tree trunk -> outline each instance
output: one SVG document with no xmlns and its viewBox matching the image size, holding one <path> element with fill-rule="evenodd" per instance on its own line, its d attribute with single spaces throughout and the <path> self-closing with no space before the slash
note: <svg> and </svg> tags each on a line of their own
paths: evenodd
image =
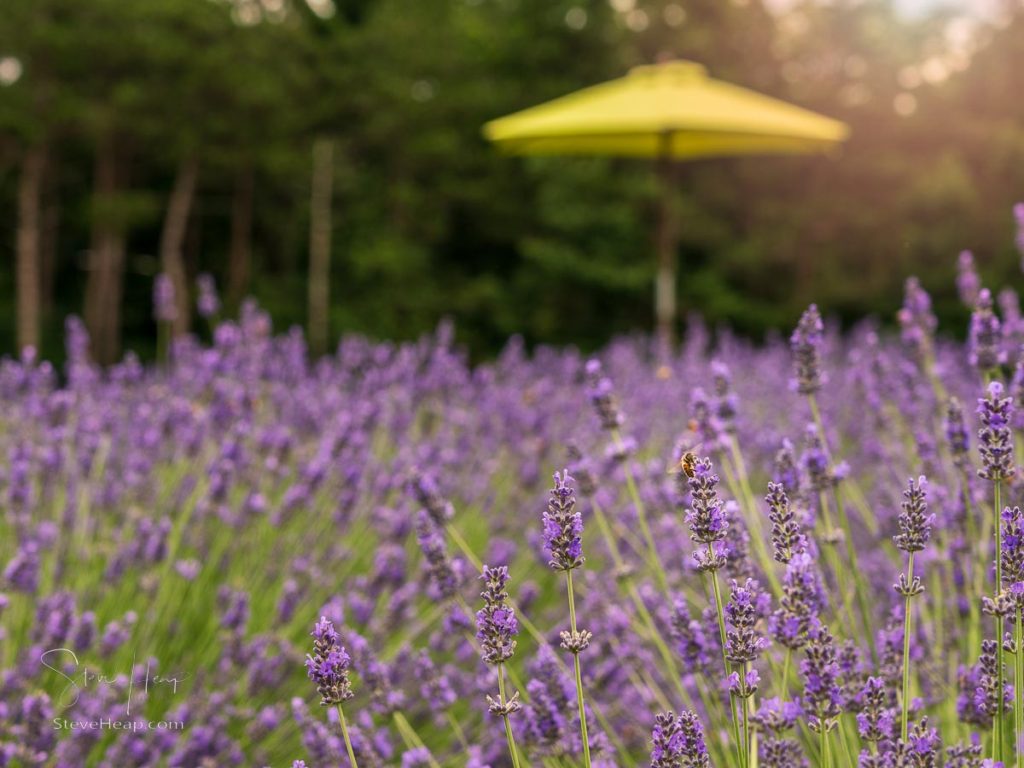
<svg viewBox="0 0 1024 768">
<path fill-rule="evenodd" d="M 16 240 L 17 264 L 16 270 L 17 346 L 19 350 L 29 347 L 38 349 L 40 337 L 40 285 L 41 197 L 42 182 L 45 163 L 45 149 L 40 145 L 29 147 L 23 159 L 18 188 L 18 220 Z"/>
<path fill-rule="evenodd" d="M 310 250 L 308 294 L 308 319 L 310 348 L 313 354 L 320 355 L 327 350 L 329 331 L 329 274 L 330 268 L 332 187 L 333 175 L 333 142 L 327 138 L 314 141 L 313 154 L 310 217 Z"/>
<path fill-rule="evenodd" d="M 100 364 L 109 364 L 117 359 L 120 349 L 120 310 L 123 288 L 123 276 L 125 253 L 125 239 L 122 225 L 114 211 L 118 186 L 116 145 L 112 137 L 99 142 L 96 157 L 93 199 L 93 229 L 85 296 L 84 319 L 90 334 L 93 358 Z"/>
<path fill-rule="evenodd" d="M 191 316 L 191 307 L 189 299 L 189 289 L 183 255 L 183 248 L 199 170 L 198 160 L 193 154 L 182 159 L 178 167 L 173 188 L 169 199 L 160 242 L 160 257 L 162 270 L 171 280 L 174 287 L 176 317 L 171 326 L 172 335 L 176 337 L 188 333 Z"/>
<path fill-rule="evenodd" d="M 40 309 L 43 320 L 51 315 L 54 307 L 54 289 L 56 276 L 58 255 L 58 236 L 60 224 L 61 211 L 59 195 L 53 193 L 55 173 L 55 162 L 52 156 L 47 159 L 47 167 L 44 180 L 43 207 L 41 215 L 40 252 Z"/>
<path fill-rule="evenodd" d="M 254 184 L 253 169 L 247 164 L 236 174 L 231 213 L 231 231 L 229 251 L 226 302 L 228 313 L 233 315 L 249 290 L 252 253 L 251 248 L 253 213 Z"/>
</svg>

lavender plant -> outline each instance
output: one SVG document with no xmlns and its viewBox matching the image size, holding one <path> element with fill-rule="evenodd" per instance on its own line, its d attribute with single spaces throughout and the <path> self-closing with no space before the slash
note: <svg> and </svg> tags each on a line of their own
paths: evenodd
<svg viewBox="0 0 1024 768">
<path fill-rule="evenodd" d="M 561 632 L 561 647 L 573 654 L 577 703 L 585 767 L 590 768 L 591 758 L 579 654 L 589 646 L 592 632 L 577 629 L 576 612 L 572 572 L 583 565 L 582 542 L 583 525 L 581 513 L 577 511 L 572 477 L 564 469 L 561 474 L 555 473 L 554 484 L 547 507 L 543 515 L 545 546 L 550 555 L 549 567 L 565 573 L 570 622 L 570 630 Z"/>
<path fill-rule="evenodd" d="M 911 479 L 905 492 L 898 521 L 900 532 L 893 539 L 896 547 L 908 555 L 907 572 L 900 574 L 898 581 L 894 587 L 897 593 L 905 598 L 901 702 L 902 706 L 901 737 L 905 743 L 908 739 L 908 730 L 910 706 L 910 653 L 912 609 L 912 599 L 925 591 L 920 578 L 914 574 L 914 555 L 924 549 L 930 537 L 934 515 L 928 514 L 925 496 L 926 479 L 922 476 L 916 480 Z"/>
<path fill-rule="evenodd" d="M 692 322 L 678 349 L 653 350 L 641 336 L 613 341 L 590 363 L 576 351 L 510 343 L 496 360 L 470 365 L 446 325 L 417 342 L 380 343 L 347 336 L 332 355 L 311 360 L 300 332 L 274 333 L 267 315 L 250 301 L 236 318 L 222 319 L 213 284 L 200 290 L 198 314 L 209 319 L 210 342 L 181 336 L 158 366 L 130 357 L 106 370 L 91 364 L 83 325 L 68 319 L 66 367 L 60 371 L 31 353 L 0 362 L 0 502 L 0 765 L 157 767 L 310 765 L 634 768 L 639 765 L 796 766 L 1020 766 L 1024 716 L 1024 523 L 1016 458 L 1024 421 L 1014 404 L 1024 392 L 1019 301 L 1012 290 L 986 291 L 972 259 L 957 279 L 972 317 L 961 329 L 937 327 L 925 281 L 908 279 L 896 331 L 866 322 L 841 333 L 810 308 L 791 338 L 752 343 Z M 475 609 L 473 570 L 485 572 L 483 609 Z M 173 310 L 161 286 L 159 318 Z"/>
<path fill-rule="evenodd" d="M 1001 499 L 1002 484 L 1015 474 L 1012 437 L 1010 425 L 1013 413 L 1012 398 L 1003 396 L 1004 388 L 1000 382 L 994 381 L 987 386 L 987 397 L 978 399 L 978 413 L 982 427 L 977 434 L 982 467 L 978 472 L 980 477 L 993 483 L 993 525 L 995 532 L 995 596 L 986 600 L 986 612 L 996 616 L 995 657 L 992 664 L 995 670 L 992 686 L 995 692 L 989 699 L 990 706 L 986 713 L 994 716 L 993 758 L 1003 760 L 1004 736 L 1004 698 L 1000 693 L 1004 686 L 1003 638 L 1005 618 L 1009 611 L 1004 589 L 1001 554 L 1002 550 Z"/>
<path fill-rule="evenodd" d="M 677 717 L 672 711 L 656 715 L 652 736 L 653 746 L 651 754 L 651 768 L 710 768 L 710 759 L 705 745 L 702 726 L 693 712 L 683 712 Z"/>
<path fill-rule="evenodd" d="M 507 566 L 493 568 L 484 566 L 481 577 L 486 585 L 481 595 L 484 600 L 484 606 L 477 614 L 477 639 L 480 643 L 483 662 L 495 667 L 498 681 L 498 699 L 487 695 L 488 711 L 502 718 L 510 755 L 515 768 L 519 768 L 520 763 L 509 715 L 520 711 L 519 692 L 514 692 L 511 697 L 506 697 L 504 664 L 512 658 L 516 645 L 515 637 L 518 633 L 518 625 L 513 611 L 508 604 L 509 597 L 506 588 L 509 578 Z"/>
<path fill-rule="evenodd" d="M 323 706 L 335 706 L 338 714 L 340 727 L 351 766 L 355 768 L 357 764 L 343 708 L 343 702 L 354 697 L 349 676 L 351 658 L 340 642 L 339 637 L 331 621 L 322 616 L 314 628 L 312 634 L 314 638 L 313 655 L 307 655 L 306 664 L 308 676 L 316 685 Z"/>
</svg>

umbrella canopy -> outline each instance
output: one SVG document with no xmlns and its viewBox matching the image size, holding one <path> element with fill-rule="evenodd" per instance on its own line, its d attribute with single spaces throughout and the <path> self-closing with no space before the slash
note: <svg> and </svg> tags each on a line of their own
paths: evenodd
<svg viewBox="0 0 1024 768">
<path fill-rule="evenodd" d="M 634 68 L 628 75 L 486 123 L 485 136 L 506 150 L 520 154 L 598 154 L 654 158 L 694 159 L 702 157 L 770 153 L 810 153 L 827 150 L 847 137 L 848 129 L 843 123 L 759 93 L 709 77 L 701 64 L 674 60 L 661 64 Z"/>
<path fill-rule="evenodd" d="M 553 155 L 610 155 L 658 159 L 664 190 L 657 236 L 658 264 L 655 298 L 659 335 L 670 343 L 676 312 L 676 237 L 668 203 L 672 180 L 671 171 L 673 160 L 757 154 L 806 154 L 828 151 L 846 138 L 849 130 L 843 123 L 765 95 L 709 77 L 703 65 L 682 60 L 634 68 L 625 76 L 486 123 L 484 135 L 504 150 L 516 154 Z"/>
</svg>

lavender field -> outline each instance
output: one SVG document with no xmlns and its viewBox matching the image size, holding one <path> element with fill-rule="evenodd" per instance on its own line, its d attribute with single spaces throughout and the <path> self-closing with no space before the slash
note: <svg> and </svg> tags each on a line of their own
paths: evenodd
<svg viewBox="0 0 1024 768">
<path fill-rule="evenodd" d="M 666 354 L 645 338 L 621 339 L 591 359 L 572 349 L 538 348 L 531 354 L 514 338 L 495 361 L 470 367 L 446 326 L 416 343 L 390 344 L 349 337 L 327 358 L 311 360 L 300 332 L 274 335 L 267 314 L 248 304 L 237 321 L 216 324 L 211 345 L 178 340 L 160 365 L 145 366 L 130 358 L 106 371 L 89 364 L 81 323 L 67 321 L 65 371 L 28 356 L 2 364 L 3 425 L 0 766 L 404 766 L 956 766 L 1021 765 L 1023 690 L 1024 522 L 1017 457 L 1024 431 L 1024 319 L 1009 288 L 995 302 L 964 254 L 957 288 L 973 312 L 966 345 L 943 339 L 919 282 L 908 279 L 897 336 L 866 322 L 842 336 L 810 306 L 791 334 L 757 346 L 693 322 L 678 351 Z"/>
</svg>

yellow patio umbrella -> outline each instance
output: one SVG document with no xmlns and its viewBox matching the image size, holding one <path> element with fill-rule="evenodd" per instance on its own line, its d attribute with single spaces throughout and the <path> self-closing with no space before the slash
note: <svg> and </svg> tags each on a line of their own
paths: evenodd
<svg viewBox="0 0 1024 768">
<path fill-rule="evenodd" d="M 655 299 L 658 330 L 662 338 L 670 341 L 676 312 L 676 238 L 669 209 L 673 161 L 710 157 L 768 153 L 804 154 L 828 151 L 848 136 L 846 124 L 754 91 L 711 78 L 701 64 L 679 60 L 635 68 L 622 77 L 489 122 L 484 127 L 485 136 L 507 152 L 526 155 L 610 155 L 657 159 L 663 190 L 657 237 L 658 264 Z"/>
</svg>

